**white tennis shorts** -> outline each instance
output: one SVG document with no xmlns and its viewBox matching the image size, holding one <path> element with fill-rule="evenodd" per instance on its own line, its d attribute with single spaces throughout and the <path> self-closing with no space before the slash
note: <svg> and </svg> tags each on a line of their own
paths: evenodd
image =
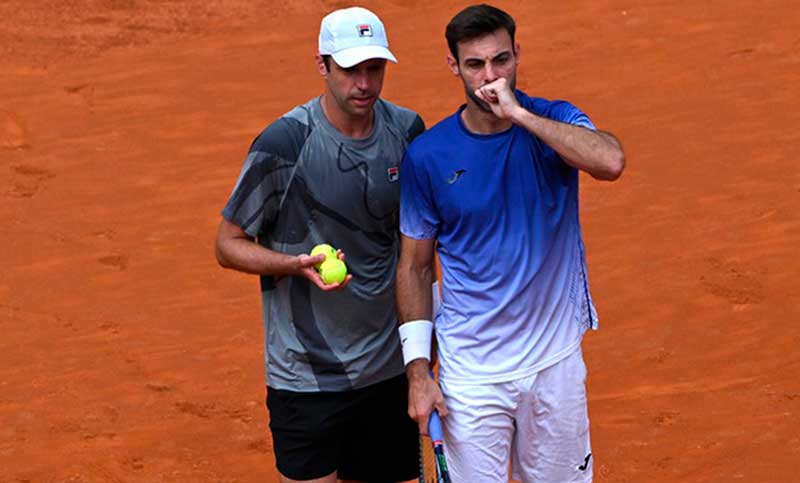
<svg viewBox="0 0 800 483">
<path fill-rule="evenodd" d="M 586 369 L 579 346 L 571 355 L 534 375 L 503 383 L 485 384 L 444 383 L 442 387 L 449 414 L 443 421 L 445 451 L 453 482 L 488 483 L 507 483 L 509 463 L 511 458 L 514 479 L 527 483 L 588 483 L 592 481 L 592 461 L 585 387 Z"/>
</svg>

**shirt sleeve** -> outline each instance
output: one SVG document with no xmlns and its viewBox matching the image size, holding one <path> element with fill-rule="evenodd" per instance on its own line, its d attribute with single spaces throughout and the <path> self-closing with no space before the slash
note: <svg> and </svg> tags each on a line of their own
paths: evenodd
<svg viewBox="0 0 800 483">
<path fill-rule="evenodd" d="M 556 121 L 595 130 L 595 127 L 588 116 L 570 102 L 559 100 L 551 101 L 539 98 L 531 98 L 523 95 L 520 100 L 524 107 L 537 115 Z M 541 146 L 542 174 L 551 186 L 558 184 L 572 184 L 578 182 L 578 170 L 568 164 L 549 146 L 537 139 L 535 142 Z"/>
<path fill-rule="evenodd" d="M 410 144 L 414 139 L 425 131 L 425 126 L 424 122 L 420 116 L 416 115 L 408 131 L 407 140 Z"/>
<path fill-rule="evenodd" d="M 261 236 L 264 229 L 276 219 L 280 208 L 280 204 L 290 179 L 304 139 L 302 126 L 290 119 L 281 118 L 266 129 L 257 137 L 251 146 L 235 186 L 222 213 L 223 218 L 240 227 L 250 236 L 256 238 Z"/>
<path fill-rule="evenodd" d="M 550 105 L 547 115 L 549 118 L 557 121 L 587 128 L 587 129 L 596 130 L 596 129 L 588 116 L 574 105 L 566 101 L 553 101 Z"/>
<path fill-rule="evenodd" d="M 439 216 L 432 199 L 433 192 L 427 172 L 423 166 L 419 166 L 413 157 L 412 150 L 407 150 L 401 165 L 400 188 L 400 230 L 402 234 L 415 239 L 433 239 L 437 237 L 440 221 Z"/>
</svg>

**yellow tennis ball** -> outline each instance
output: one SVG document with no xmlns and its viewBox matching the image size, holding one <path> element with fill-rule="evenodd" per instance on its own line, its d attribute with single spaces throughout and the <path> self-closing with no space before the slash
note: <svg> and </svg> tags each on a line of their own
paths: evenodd
<svg viewBox="0 0 800 483">
<path fill-rule="evenodd" d="M 315 269 L 319 271 L 322 264 L 325 261 L 334 259 L 338 259 L 336 251 L 331 245 L 327 244 L 319 244 L 314 247 L 310 253 L 310 256 L 316 256 L 322 254 L 326 257 L 324 261 L 319 263 L 315 264 Z"/>
<path fill-rule="evenodd" d="M 322 263 L 319 271 L 322 281 L 327 285 L 335 283 L 340 283 L 344 281 L 347 275 L 347 269 L 345 263 L 338 259 L 329 259 Z"/>
</svg>

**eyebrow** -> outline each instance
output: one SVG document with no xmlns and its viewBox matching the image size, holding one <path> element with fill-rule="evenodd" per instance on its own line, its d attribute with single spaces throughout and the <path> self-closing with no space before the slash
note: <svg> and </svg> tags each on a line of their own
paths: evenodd
<svg viewBox="0 0 800 483">
<path fill-rule="evenodd" d="M 465 59 L 464 57 L 464 62 L 477 61 L 484 62 L 485 60 L 484 58 L 480 57 L 466 57 Z M 511 55 L 511 51 L 510 50 L 506 50 L 497 54 L 490 59 L 491 60 L 495 60 L 500 57 L 504 55 Z"/>
</svg>

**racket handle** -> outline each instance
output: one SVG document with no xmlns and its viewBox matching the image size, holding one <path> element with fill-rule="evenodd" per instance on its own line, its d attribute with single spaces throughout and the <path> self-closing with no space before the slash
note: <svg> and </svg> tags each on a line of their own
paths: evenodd
<svg viewBox="0 0 800 483">
<path fill-rule="evenodd" d="M 430 413 L 428 428 L 431 440 L 435 442 L 440 442 L 443 440 L 442 431 L 441 420 L 437 410 L 435 409 Z"/>
<path fill-rule="evenodd" d="M 429 432 L 436 460 L 438 477 L 438 483 L 451 483 L 451 480 L 444 453 L 442 438 L 442 431 L 441 420 L 438 411 L 434 409 L 430 415 L 429 420 Z"/>
<path fill-rule="evenodd" d="M 442 433 L 441 420 L 437 410 L 434 408 L 429 417 L 429 422 L 428 426 L 429 434 L 431 438 L 432 442 L 440 442 L 443 440 Z M 432 369 L 429 373 L 431 379 L 435 379 Z"/>
</svg>

